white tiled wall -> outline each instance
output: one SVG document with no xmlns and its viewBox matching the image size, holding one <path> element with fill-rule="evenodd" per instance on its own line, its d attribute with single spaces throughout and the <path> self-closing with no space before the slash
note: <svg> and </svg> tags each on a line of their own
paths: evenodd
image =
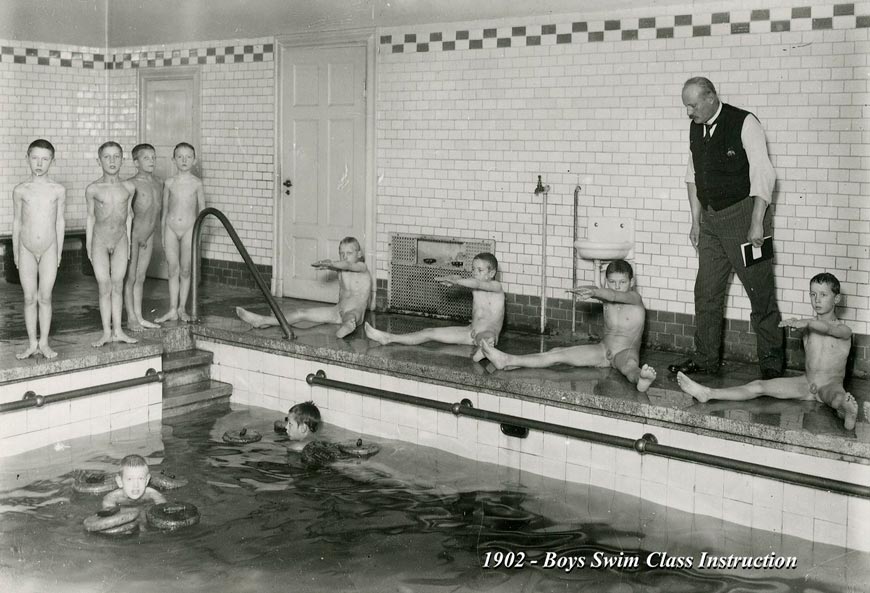
<svg viewBox="0 0 870 593">
<path fill-rule="evenodd" d="M 78 437 L 98 434 L 162 419 L 162 383 L 156 382 L 117 391 L 46 404 L 42 407 L 7 412 L 0 415 L 0 457 L 6 457 Z M 94 369 L 0 384 L 0 403 L 20 400 L 25 392 L 33 391 L 41 396 L 117 381 L 121 378 L 143 377 L 149 368 L 162 369 L 161 357 L 158 357 Z"/>
<path fill-rule="evenodd" d="M 4 54 L 0 60 L 0 235 L 11 233 L 13 212 L 12 189 L 31 175 L 25 156 L 28 145 L 37 138 L 47 139 L 54 145 L 56 152 L 50 175 L 67 188 L 66 221 L 68 230 L 85 228 L 86 208 L 83 189 L 101 174 L 96 155 L 97 148 L 105 139 L 105 125 L 108 106 L 106 72 L 102 69 L 82 68 L 82 57 L 72 62 L 78 66 L 37 65 L 37 57 L 24 55 L 27 48 L 58 52 L 59 58 L 52 58 L 52 63 L 59 63 L 61 58 L 72 60 L 73 52 L 79 52 L 85 56 L 102 53 L 103 49 L 25 42 L 0 41 L 0 45 L 10 48 L 28 63 L 14 63 L 14 54 Z"/>
<path fill-rule="evenodd" d="M 508 437 L 493 423 L 328 388 L 308 386 L 304 378 L 322 368 L 329 378 L 450 403 L 469 397 L 474 407 L 633 439 L 652 431 L 662 444 L 758 463 L 761 458 L 766 465 L 859 484 L 870 483 L 870 467 L 792 453 L 585 413 L 497 395 L 430 384 L 199 340 L 198 347 L 214 352 L 213 378 L 234 384 L 232 402 L 272 409 L 283 416 L 295 402 L 314 400 L 328 423 L 372 436 L 402 440 L 444 450 L 460 456 L 519 469 L 544 476 L 616 490 L 684 511 L 705 515 L 772 532 L 798 536 L 815 541 L 870 551 L 865 529 L 870 521 L 870 500 L 835 494 L 746 474 L 616 448 L 532 430 L 526 440 Z"/>
<path fill-rule="evenodd" d="M 680 97 L 683 82 L 691 76 L 706 75 L 716 84 L 724 101 L 754 111 L 766 129 L 770 154 L 778 174 L 775 215 L 776 272 L 779 304 L 785 316 L 809 314 L 805 296 L 809 277 L 822 270 L 834 272 L 842 282 L 847 305 L 840 312 L 857 333 L 867 333 L 870 320 L 870 161 L 870 138 L 866 135 L 870 28 L 855 23 L 870 16 L 870 3 L 854 3 L 853 15 L 835 16 L 834 3 L 759 2 L 649 6 L 645 10 L 379 29 L 377 108 L 378 244 L 379 277 L 387 278 L 389 232 L 404 232 L 495 239 L 506 289 L 512 293 L 540 295 L 541 199 L 532 194 L 539 174 L 550 187 L 548 217 L 548 296 L 562 298 L 571 281 L 573 189 L 580 184 L 579 237 L 585 236 L 588 215 L 626 216 L 635 220 L 637 276 L 647 308 L 678 313 L 693 313 L 693 289 L 697 258 L 687 238 L 690 218 L 684 182 L 689 125 Z M 727 317 L 748 320 L 751 307 L 736 277 L 729 292 Z M 621 30 L 635 29 L 642 17 L 656 17 L 656 27 L 674 27 L 673 39 L 656 39 L 656 29 L 639 29 L 638 40 L 621 41 Z M 469 41 L 457 41 L 454 51 L 443 50 L 441 40 L 428 43 L 424 52 L 416 47 L 440 32 L 442 41 L 457 39 L 457 30 L 483 42 L 483 49 L 469 49 Z M 588 42 L 586 32 L 573 33 L 571 43 L 557 44 L 557 34 L 571 35 L 575 21 L 603 34 L 603 42 Z M 524 35 L 514 35 L 513 27 L 526 26 L 526 35 L 541 35 L 542 25 L 555 25 L 554 34 L 541 36 L 541 46 L 526 46 Z M 693 26 L 710 26 L 713 12 L 730 12 L 730 23 L 712 25 L 710 36 L 693 37 Z M 579 281 L 592 282 L 592 262 L 579 261 Z M 812 18 L 792 18 L 791 7 L 812 4 Z M 789 20 L 791 31 L 772 33 L 772 21 Z M 811 30 L 815 19 L 831 19 L 832 30 Z M 744 22 L 751 32 L 734 35 L 730 24 Z M 769 19 L 756 21 L 752 10 L 770 8 Z M 691 16 L 691 26 L 674 26 L 677 15 Z M 511 38 L 512 47 L 497 47 L 497 38 Z M 608 29 L 604 21 L 620 22 L 619 30 Z"/>
</svg>

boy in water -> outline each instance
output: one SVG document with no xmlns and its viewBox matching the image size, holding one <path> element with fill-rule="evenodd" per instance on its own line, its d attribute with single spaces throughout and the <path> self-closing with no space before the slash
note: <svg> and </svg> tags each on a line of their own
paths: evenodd
<svg viewBox="0 0 870 593">
<path fill-rule="evenodd" d="M 383 345 L 394 343 L 409 345 L 415 345 L 430 341 L 452 344 L 477 346 L 472 356 L 473 360 L 479 361 L 485 358 L 481 348 L 496 344 L 503 325 L 505 307 L 504 302 L 504 294 L 501 284 L 494 279 L 498 269 L 498 261 L 492 253 L 483 252 L 476 255 L 472 263 L 472 278 L 464 278 L 454 275 L 434 278 L 444 286 L 458 286 L 472 290 L 472 320 L 470 326 L 457 326 L 429 328 L 406 334 L 393 334 L 378 330 L 366 323 L 365 330 L 367 337 Z"/>
<path fill-rule="evenodd" d="M 295 442 L 291 448 L 301 450 L 304 446 L 301 442 L 311 437 L 317 432 L 322 423 L 321 416 L 319 409 L 312 401 L 294 404 L 289 410 L 286 425 L 286 432 L 288 439 Z"/>
<path fill-rule="evenodd" d="M 17 185 L 13 190 L 14 211 L 12 229 L 12 245 L 14 262 L 19 271 L 20 282 L 24 293 L 24 314 L 29 343 L 27 348 L 15 356 L 19 359 L 26 359 L 39 350 L 47 359 L 58 355 L 47 345 L 52 316 L 52 292 L 63 249 L 65 226 L 64 210 L 66 197 L 66 189 L 47 176 L 54 157 L 54 146 L 46 140 L 38 139 L 29 144 L 27 158 L 31 173 L 30 179 Z M 42 332 L 41 339 L 37 340 L 37 318 Z"/>
<path fill-rule="evenodd" d="M 145 320 L 142 314 L 142 303 L 143 287 L 152 252 L 155 228 L 160 218 L 164 182 L 152 174 L 156 164 L 156 151 L 151 144 L 139 144 L 132 149 L 132 157 L 137 168 L 137 175 L 128 180 L 135 185 L 135 194 L 132 207 L 133 212 L 131 250 L 124 293 L 127 315 L 127 328 L 133 332 L 139 332 L 146 328 L 156 328 L 160 325 Z"/>
<path fill-rule="evenodd" d="M 340 261 L 334 262 L 328 259 L 316 262 L 311 265 L 318 269 L 337 271 L 339 278 L 339 300 L 337 305 L 307 308 L 293 311 L 286 316 L 290 325 L 300 322 L 312 322 L 318 324 L 331 323 L 340 325 L 335 335 L 341 339 L 353 332 L 364 319 L 371 294 L 372 279 L 365 263 L 358 240 L 353 237 L 345 237 L 339 244 Z M 236 307 L 236 313 L 238 317 L 255 328 L 263 328 L 278 325 L 275 315 L 259 315 L 248 311 L 241 307 Z"/>
<path fill-rule="evenodd" d="M 803 329 L 803 343 L 806 356 L 806 375 L 753 381 L 744 385 L 728 388 L 712 389 L 696 383 L 683 373 L 678 373 L 677 380 L 682 390 L 701 402 L 712 400 L 745 401 L 765 395 L 781 399 L 814 400 L 824 403 L 834 409 L 844 421 L 844 427 L 851 431 L 855 426 L 859 406 L 854 397 L 844 390 L 843 383 L 845 377 L 847 360 L 851 347 L 851 329 L 836 318 L 835 309 L 840 301 L 840 284 L 837 278 L 829 273 L 819 273 L 810 280 L 810 300 L 815 313 L 815 318 L 782 320 L 779 326 Z"/>
<path fill-rule="evenodd" d="M 186 142 L 177 144 L 173 152 L 173 159 L 178 171 L 176 175 L 166 180 L 164 186 L 161 225 L 165 255 L 168 264 L 170 309 L 167 313 L 155 320 L 158 323 L 173 320 L 189 321 L 190 317 L 185 310 L 191 281 L 190 274 L 192 247 L 191 243 L 193 226 L 200 211 L 205 208 L 205 199 L 202 181 L 191 172 L 196 160 L 194 147 Z"/>
<path fill-rule="evenodd" d="M 109 509 L 119 506 L 128 506 L 144 502 L 156 504 L 161 504 L 166 502 L 165 498 L 160 492 L 148 486 L 150 478 L 150 470 L 144 458 L 138 455 L 128 455 L 121 460 L 120 467 L 115 479 L 118 489 L 112 491 L 105 495 L 102 501 L 102 508 Z"/>
<path fill-rule="evenodd" d="M 136 188 L 132 182 L 119 180 L 119 174 L 123 159 L 123 150 L 117 142 L 109 141 L 99 147 L 98 158 L 104 176 L 87 186 L 85 193 L 87 206 L 86 247 L 99 286 L 99 301 L 103 330 L 102 337 L 92 345 L 97 348 L 111 341 L 134 343 L 138 341 L 124 334 L 122 327 L 123 286 L 127 265 L 132 218 L 132 201 Z"/>
<path fill-rule="evenodd" d="M 641 296 L 634 289 L 633 268 L 624 260 L 614 260 L 607 267 L 605 272 L 607 288 L 590 286 L 573 289 L 583 299 L 594 298 L 604 303 L 604 337 L 600 343 L 557 348 L 541 353 L 522 355 L 507 354 L 487 345 L 483 347 L 485 355 L 497 369 L 509 369 L 521 367 L 542 368 L 561 363 L 579 367 L 612 367 L 620 371 L 641 392 L 646 392 L 656 377 L 656 371 L 648 365 L 639 366 L 639 354 L 645 320 L 645 310 Z"/>
</svg>

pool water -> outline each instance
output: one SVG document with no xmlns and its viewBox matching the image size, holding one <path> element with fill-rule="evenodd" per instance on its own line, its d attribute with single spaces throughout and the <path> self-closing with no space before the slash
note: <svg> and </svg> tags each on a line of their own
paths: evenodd
<svg viewBox="0 0 870 593">
<path fill-rule="evenodd" d="M 632 592 L 859 591 L 866 587 L 870 555 L 844 551 L 691 515 L 595 487 L 560 482 L 493 465 L 467 460 L 430 448 L 376 438 L 382 450 L 375 457 L 320 466 L 307 466 L 285 437 L 272 431 L 279 414 L 259 408 L 237 406 L 200 412 L 112 434 L 76 440 L 0 461 L 0 592 L 121 592 L 422 591 L 557 591 Z M 78 469 L 115 471 L 120 458 L 132 452 L 147 457 L 154 473 L 163 470 L 189 479 L 188 486 L 164 493 L 169 500 L 194 503 L 202 514 L 200 524 L 174 532 L 142 531 L 134 535 L 110 537 L 86 533 L 81 521 L 99 509 L 100 496 L 78 494 L 71 488 Z M 713 570 L 696 568 L 701 551 L 711 555 L 796 556 L 796 569 Z M 220 440 L 224 432 L 244 428 L 262 433 L 261 442 L 231 446 Z M 338 442 L 360 436 L 328 425 L 319 437 Z M 543 567 L 547 561 L 568 563 L 582 556 L 586 566 L 570 570 Z"/>
</svg>

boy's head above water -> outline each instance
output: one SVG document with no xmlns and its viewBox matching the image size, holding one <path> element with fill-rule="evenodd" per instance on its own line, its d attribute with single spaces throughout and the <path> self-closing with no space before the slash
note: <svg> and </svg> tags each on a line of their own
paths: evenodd
<svg viewBox="0 0 870 593">
<path fill-rule="evenodd" d="M 605 271 L 605 275 L 607 284 L 609 289 L 619 292 L 629 292 L 634 284 L 633 279 L 634 278 L 632 266 L 623 260 L 615 260 L 610 262 Z"/>
<path fill-rule="evenodd" d="M 475 256 L 472 265 L 472 277 L 478 280 L 491 280 L 495 278 L 498 270 L 498 262 L 495 256 L 488 252 L 481 252 Z"/>
<path fill-rule="evenodd" d="M 156 150 L 151 144 L 145 143 L 136 145 L 132 150 L 131 153 L 132 158 L 138 169 L 144 172 L 153 172 L 156 165 Z"/>
<path fill-rule="evenodd" d="M 832 313 L 841 300 L 839 280 L 832 274 L 826 273 L 819 273 L 810 280 L 810 288 L 809 292 L 811 304 L 816 315 L 821 317 Z"/>
<path fill-rule="evenodd" d="M 150 479 L 150 470 L 144 458 L 138 455 L 128 455 L 121 460 L 119 471 L 115 478 L 117 486 L 122 489 L 125 495 L 132 500 L 137 500 L 145 494 L 148 483 Z"/>
<path fill-rule="evenodd" d="M 287 435 L 290 440 L 302 440 L 314 433 L 320 428 L 321 422 L 321 417 L 318 407 L 311 401 L 293 405 L 289 410 L 286 428 Z"/>
<path fill-rule="evenodd" d="M 339 256 L 341 261 L 346 261 L 350 263 L 355 263 L 360 261 L 364 261 L 364 256 L 362 253 L 361 246 L 358 240 L 355 237 L 349 236 L 342 239 L 339 245 Z"/>
</svg>

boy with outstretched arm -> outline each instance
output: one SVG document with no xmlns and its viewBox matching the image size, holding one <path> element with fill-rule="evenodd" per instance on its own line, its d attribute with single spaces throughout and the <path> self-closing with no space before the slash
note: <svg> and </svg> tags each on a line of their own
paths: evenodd
<svg viewBox="0 0 870 593">
<path fill-rule="evenodd" d="M 714 389 L 703 386 L 682 373 L 678 373 L 677 380 L 682 390 L 701 402 L 712 400 L 744 401 L 767 395 L 774 398 L 819 401 L 833 408 L 844 421 L 844 427 L 849 431 L 855 427 L 858 411 L 856 399 L 843 388 L 847 360 L 851 347 L 851 329 L 836 317 L 835 309 L 841 298 L 839 280 L 831 273 L 819 273 L 810 280 L 810 300 L 816 317 L 782 320 L 779 325 L 803 330 L 803 342 L 806 358 L 806 375 L 759 380 L 735 387 Z"/>
<path fill-rule="evenodd" d="M 119 174 L 123 159 L 123 150 L 117 142 L 109 141 L 100 146 L 97 159 L 103 171 L 103 176 L 86 187 L 85 196 L 87 205 L 86 250 L 93 267 L 99 290 L 99 302 L 103 331 L 101 338 L 91 345 L 98 348 L 111 341 L 134 343 L 138 341 L 124 334 L 122 327 L 123 286 L 127 268 L 132 219 L 132 201 L 136 187 L 131 181 L 120 181 Z"/>
<path fill-rule="evenodd" d="M 472 357 L 476 362 L 485 358 L 481 348 L 487 345 L 495 345 L 502 328 L 505 309 L 503 288 L 495 278 L 498 270 L 498 260 L 490 253 L 484 252 L 476 255 L 472 263 L 472 278 L 464 278 L 454 275 L 434 278 L 444 286 L 457 286 L 472 290 L 472 320 L 469 326 L 436 327 L 405 334 L 393 334 L 375 329 L 366 322 L 365 329 L 367 337 L 383 345 L 392 343 L 414 345 L 432 341 L 449 344 L 477 346 Z"/>
<path fill-rule="evenodd" d="M 133 212 L 131 249 L 124 293 L 127 315 L 127 328 L 133 332 L 140 332 L 147 328 L 156 328 L 160 326 L 147 320 L 142 315 L 142 302 L 143 288 L 147 270 L 151 259 L 155 230 L 160 219 L 163 191 L 163 181 L 153 174 L 156 163 L 156 151 L 151 144 L 139 144 L 132 149 L 132 157 L 138 173 L 127 181 L 134 183 L 135 191 L 132 208 Z"/>
<path fill-rule="evenodd" d="M 594 298 L 604 303 L 603 313 L 605 326 L 603 340 L 599 343 L 557 348 L 541 353 L 522 355 L 507 354 L 485 344 L 483 349 L 487 358 L 497 369 L 528 368 L 542 368 L 561 363 L 579 367 L 612 367 L 620 371 L 641 392 L 646 392 L 656 377 L 656 371 L 648 365 L 639 366 L 639 354 L 645 320 L 645 310 L 641 296 L 634 288 L 633 268 L 624 260 L 615 260 L 608 265 L 605 272 L 607 288 L 590 286 L 573 289 L 581 298 Z"/>
<path fill-rule="evenodd" d="M 64 212 L 66 196 L 65 188 L 47 176 L 54 159 L 55 150 L 51 143 L 43 139 L 37 139 L 30 144 L 27 151 L 28 164 L 31 171 L 30 179 L 17 185 L 13 190 L 13 204 L 12 245 L 14 262 L 19 271 L 19 276 L 24 295 L 24 315 L 29 347 L 15 356 L 19 359 L 26 359 L 38 351 L 48 358 L 54 358 L 58 354 L 48 346 L 48 338 L 52 316 L 52 292 L 61 258 L 64 240 L 65 224 Z M 42 332 L 41 338 L 37 341 L 37 319 Z"/>
<path fill-rule="evenodd" d="M 343 238 L 339 245 L 340 261 L 322 260 L 312 264 L 316 269 L 337 271 L 339 279 L 339 304 L 328 306 L 312 307 L 295 310 L 286 314 L 287 322 L 292 325 L 301 322 L 309 322 L 317 324 L 338 324 L 336 336 L 342 338 L 352 333 L 364 319 L 371 295 L 372 280 L 361 251 L 361 247 L 357 239 L 351 236 Z M 259 315 L 248 311 L 241 307 L 236 307 L 236 313 L 238 317 L 255 328 L 263 328 L 278 325 L 275 315 Z"/>
<path fill-rule="evenodd" d="M 166 180 L 164 184 L 161 225 L 164 249 L 168 266 L 168 280 L 170 307 L 167 313 L 155 320 L 157 324 L 172 320 L 190 321 L 190 317 L 185 310 L 191 280 L 190 276 L 192 247 L 192 230 L 198 214 L 205 208 L 205 197 L 202 181 L 191 172 L 196 162 L 195 147 L 185 142 L 177 144 L 173 152 L 173 160 L 178 171 L 176 175 Z"/>
</svg>

